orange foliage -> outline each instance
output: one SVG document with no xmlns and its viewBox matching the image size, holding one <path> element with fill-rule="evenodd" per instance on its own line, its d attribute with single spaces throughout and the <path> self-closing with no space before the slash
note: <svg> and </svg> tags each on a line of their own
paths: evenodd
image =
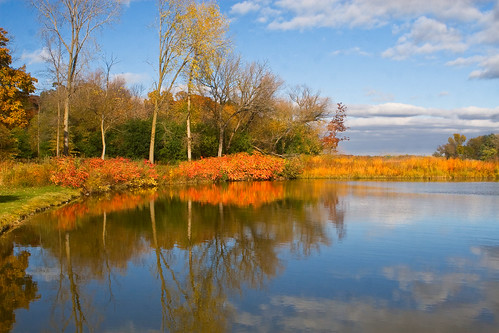
<svg viewBox="0 0 499 333">
<path fill-rule="evenodd" d="M 229 183 L 227 187 L 223 188 L 219 186 L 212 185 L 201 187 L 192 187 L 179 191 L 179 198 L 184 201 L 190 200 L 205 204 L 217 205 L 221 203 L 225 205 L 234 205 L 244 207 L 251 206 L 257 207 L 265 204 L 284 199 L 286 194 L 283 183 L 261 182 L 240 182 L 238 183 Z"/>
<path fill-rule="evenodd" d="M 130 209 L 134 209 L 139 206 L 157 198 L 157 192 L 145 192 L 143 193 L 119 193 L 115 194 L 110 198 L 103 199 L 101 198 L 97 198 L 71 204 L 63 207 L 50 213 L 53 220 L 57 220 L 58 229 L 65 230 L 74 230 L 77 226 L 77 221 L 84 217 L 97 215 Z"/>
<path fill-rule="evenodd" d="M 258 154 L 251 155 L 246 153 L 240 153 L 216 158 L 207 158 L 192 162 L 184 162 L 180 164 L 177 170 L 177 174 L 190 180 L 209 180 L 214 181 L 227 180 L 231 181 L 254 180 L 270 180 L 279 178 L 283 171 L 285 166 L 285 159 Z"/>
<path fill-rule="evenodd" d="M 371 157 L 349 156 L 341 156 L 321 155 L 323 156 L 305 157 L 302 158 L 304 165 L 304 171 L 301 177 L 306 178 L 364 179 L 439 179 L 443 180 L 466 179 L 499 179 L 499 162 L 486 162 L 475 160 L 449 159 L 433 157 L 416 157 L 412 156 L 394 157 Z"/>
<path fill-rule="evenodd" d="M 51 176 L 51 181 L 57 185 L 82 189 L 85 192 L 97 192 L 104 191 L 117 186 L 139 187 L 144 186 L 152 186 L 156 185 L 157 174 L 153 164 L 146 161 L 139 163 L 122 158 L 118 158 L 103 160 L 98 158 L 86 159 L 60 158 L 55 160 L 56 167 Z"/>
<path fill-rule="evenodd" d="M 27 72 L 25 66 L 17 69 L 11 67 L 12 59 L 10 52 L 7 46 L 9 42 L 6 31 L 0 27 L 0 122 L 10 128 L 17 126 L 23 126 L 27 125 L 26 111 L 23 104 L 27 99 L 30 93 L 35 92 L 35 87 L 34 83 L 38 81 Z"/>
</svg>

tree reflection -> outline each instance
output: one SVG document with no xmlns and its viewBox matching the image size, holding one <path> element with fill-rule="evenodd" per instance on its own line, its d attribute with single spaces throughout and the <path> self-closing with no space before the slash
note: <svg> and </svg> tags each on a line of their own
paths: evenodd
<svg viewBox="0 0 499 333">
<path fill-rule="evenodd" d="M 86 330 L 98 330 L 100 320 L 105 321 L 108 302 L 118 308 L 127 291 L 121 289 L 113 277 L 119 273 L 126 275 L 129 264 L 138 262 L 138 258 L 151 258 L 154 266 L 153 278 L 158 289 L 157 299 L 150 301 L 159 305 L 156 327 L 168 332 L 220 332 L 227 331 L 235 312 L 229 301 L 231 295 L 243 293 L 244 288 L 262 288 L 285 268 L 280 255 L 283 249 L 290 250 L 295 256 L 307 256 L 323 245 L 330 245 L 333 241 L 329 226 L 336 228 L 340 239 L 345 236 L 339 188 L 323 183 L 307 183 L 299 187 L 291 183 L 232 183 L 222 187 L 210 185 L 183 189 L 173 188 L 160 194 L 151 192 L 124 194 L 81 202 L 41 216 L 14 233 L 17 243 L 43 247 L 55 262 L 59 275 L 54 282 L 58 291 L 54 298 L 52 314 L 53 330 L 64 331 L 74 328 L 77 333 Z M 93 295 L 94 281 L 98 282 L 100 295 Z M 91 297 L 106 299 L 107 303 L 101 302 Z M 142 303 L 150 300 L 136 300 Z"/>
<path fill-rule="evenodd" d="M 38 294 L 38 288 L 37 283 L 33 281 L 32 276 L 25 273 L 28 266 L 30 253 L 25 250 L 15 255 L 13 245 L 2 241 L 0 243 L 0 332 L 9 332 L 16 320 L 14 311 L 19 308 L 29 309 L 29 304 L 33 301 L 40 298 Z"/>
</svg>

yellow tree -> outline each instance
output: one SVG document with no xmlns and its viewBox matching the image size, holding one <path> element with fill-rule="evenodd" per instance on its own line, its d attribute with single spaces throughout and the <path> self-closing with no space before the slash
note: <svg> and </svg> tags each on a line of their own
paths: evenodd
<svg viewBox="0 0 499 333">
<path fill-rule="evenodd" d="M 209 64 L 213 61 L 209 61 L 224 54 L 219 50 L 228 48 L 229 41 L 226 37 L 226 33 L 228 29 L 228 20 L 221 13 L 217 4 L 210 2 L 197 4 L 193 1 L 187 8 L 185 23 L 187 32 L 187 45 L 188 49 L 187 58 L 188 63 L 187 70 L 188 83 L 187 86 L 187 117 L 186 121 L 187 131 L 187 148 L 188 160 L 191 160 L 192 141 L 191 132 L 191 98 L 193 86 L 193 80 L 198 79 L 202 73 L 210 72 Z"/>
<path fill-rule="evenodd" d="M 48 39 L 55 39 L 62 45 L 65 52 L 65 65 L 66 73 L 64 76 L 65 97 L 64 98 L 64 117 L 63 121 L 64 129 L 64 140 L 63 155 L 69 155 L 69 122 L 70 102 L 78 72 L 84 47 L 95 31 L 112 21 L 118 14 L 121 6 L 119 1 L 111 0 L 31 0 L 32 5 L 39 11 L 45 35 L 50 36 Z"/>
<path fill-rule="evenodd" d="M 186 31 L 183 23 L 186 16 L 187 0 L 158 0 L 158 23 L 157 23 L 159 42 L 158 67 L 158 76 L 153 91 L 149 93 L 149 97 L 153 105 L 153 113 L 150 142 L 149 155 L 149 161 L 154 164 L 154 151 L 157 121 L 158 113 L 165 101 L 165 96 L 171 96 L 171 91 L 177 79 L 187 62 L 185 54 L 186 38 Z M 168 77 L 170 80 L 169 84 L 164 84 Z"/>
<path fill-rule="evenodd" d="M 9 128 L 17 126 L 23 126 L 27 125 L 26 112 L 23 104 L 24 104 L 30 93 L 34 92 L 35 88 L 34 83 L 38 81 L 28 73 L 27 74 L 24 65 L 18 69 L 11 67 L 12 59 L 8 47 L 9 38 L 7 36 L 7 31 L 0 27 L 0 125 L 4 125 Z"/>
</svg>

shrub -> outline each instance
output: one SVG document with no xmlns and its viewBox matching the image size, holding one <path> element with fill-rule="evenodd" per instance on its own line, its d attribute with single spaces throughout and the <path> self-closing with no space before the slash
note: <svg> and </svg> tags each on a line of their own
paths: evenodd
<svg viewBox="0 0 499 333">
<path fill-rule="evenodd" d="M 103 160 L 97 158 L 87 159 L 61 158 L 55 160 L 55 168 L 50 179 L 54 184 L 68 187 L 79 188 L 85 193 L 106 191 L 112 188 L 121 187 L 143 187 L 156 185 L 158 176 L 153 165 L 146 161 L 142 162 L 133 162 L 124 158 L 118 158 Z"/>
<path fill-rule="evenodd" d="M 51 172 L 53 168 L 49 162 L 40 163 L 25 163 L 5 162 L 0 165 L 0 185 L 6 186 L 19 187 L 42 186 L 50 185 Z"/>
<path fill-rule="evenodd" d="M 218 158 L 207 158 L 192 162 L 184 162 L 180 164 L 177 170 L 178 175 L 189 180 L 205 181 L 209 180 L 214 181 L 228 181 L 257 180 L 269 180 L 276 179 L 281 177 L 285 166 L 285 159 L 258 154 L 239 153 L 239 154 L 225 156 Z"/>
</svg>

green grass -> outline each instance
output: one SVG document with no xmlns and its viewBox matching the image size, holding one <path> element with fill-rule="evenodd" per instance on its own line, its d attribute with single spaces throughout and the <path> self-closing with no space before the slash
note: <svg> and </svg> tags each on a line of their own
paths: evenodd
<svg viewBox="0 0 499 333">
<path fill-rule="evenodd" d="M 14 188 L 0 187 L 0 234 L 27 216 L 53 206 L 59 205 L 67 201 L 80 195 L 79 190 L 54 186 L 46 186 L 42 187 L 22 187 Z"/>
</svg>

